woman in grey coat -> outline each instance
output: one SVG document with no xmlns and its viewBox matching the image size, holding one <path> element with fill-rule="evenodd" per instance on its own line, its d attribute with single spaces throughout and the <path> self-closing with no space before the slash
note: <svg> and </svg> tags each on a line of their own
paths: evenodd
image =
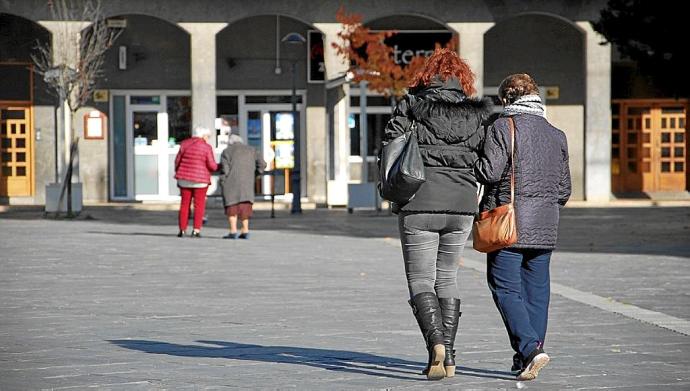
<svg viewBox="0 0 690 391">
<path fill-rule="evenodd" d="M 242 138 L 236 135 L 231 135 L 229 139 L 229 145 L 223 152 L 221 156 L 221 170 L 220 183 L 226 215 L 229 223 L 229 233 L 223 237 L 229 239 L 238 239 L 237 219 L 241 220 L 242 226 L 238 238 L 249 239 L 249 220 L 253 212 L 254 192 L 256 177 L 262 174 L 266 165 L 260 153 L 254 148 L 244 144 Z"/>
<path fill-rule="evenodd" d="M 501 315 L 515 353 L 512 370 L 518 374 L 518 380 L 533 380 L 550 359 L 543 349 L 546 334 L 550 288 L 549 267 L 551 255 L 556 245 L 560 209 L 565 205 L 570 196 L 571 186 L 566 135 L 547 121 L 537 85 L 528 74 L 515 74 L 504 79 L 499 88 L 499 97 L 504 103 L 504 111 L 487 132 L 483 152 L 475 167 L 476 178 L 486 186 L 480 205 L 481 212 L 510 202 L 510 177 L 513 164 L 515 175 L 514 203 L 516 214 L 517 244 L 488 254 L 487 259 L 487 279 L 495 303 Z M 511 162 L 511 120 L 514 124 L 515 136 L 514 157 Z"/>
</svg>

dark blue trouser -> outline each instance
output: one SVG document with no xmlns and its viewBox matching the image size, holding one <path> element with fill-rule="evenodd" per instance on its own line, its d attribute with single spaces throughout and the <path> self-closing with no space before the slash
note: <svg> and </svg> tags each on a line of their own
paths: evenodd
<svg viewBox="0 0 690 391">
<path fill-rule="evenodd" d="M 544 342 L 547 328 L 548 310 L 550 295 L 550 286 L 549 267 L 552 250 L 526 249 L 504 249 L 487 254 L 487 280 L 495 303 L 501 315 L 508 333 L 512 348 L 524 358 L 528 356 L 539 344 Z"/>
</svg>

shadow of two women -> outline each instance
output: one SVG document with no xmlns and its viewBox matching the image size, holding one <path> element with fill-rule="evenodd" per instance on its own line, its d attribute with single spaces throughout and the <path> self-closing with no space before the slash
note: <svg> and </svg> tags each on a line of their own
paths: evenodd
<svg viewBox="0 0 690 391">
<path fill-rule="evenodd" d="M 221 341 L 208 341 L 204 340 L 196 341 L 200 345 L 186 345 L 155 341 L 143 340 L 128 340 L 110 340 L 109 342 L 123 348 L 154 354 L 162 354 L 185 357 L 202 357 L 302 365 L 335 371 L 353 373 L 404 380 L 418 380 L 422 379 L 421 371 L 426 364 L 420 362 L 376 355 L 367 353 L 339 350 L 283 346 L 268 346 Z M 456 375 L 494 378 L 508 380 L 515 380 L 508 372 L 494 371 L 457 366 Z"/>
</svg>

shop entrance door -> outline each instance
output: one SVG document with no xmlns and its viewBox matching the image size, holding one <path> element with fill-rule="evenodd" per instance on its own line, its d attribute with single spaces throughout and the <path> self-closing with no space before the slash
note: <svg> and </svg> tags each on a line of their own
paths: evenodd
<svg viewBox="0 0 690 391">
<path fill-rule="evenodd" d="M 34 191 L 33 168 L 33 129 L 31 107 L 17 104 L 4 104 L 0 101 L 0 196 L 8 197 L 19 196 L 32 196 Z"/>
<path fill-rule="evenodd" d="M 175 200 L 180 195 L 174 177 L 174 161 L 181 141 L 190 136 L 191 108 L 189 96 L 167 95 L 163 94 L 149 95 L 139 93 L 133 94 L 113 95 L 113 127 L 111 167 L 112 173 L 112 198 L 131 200 Z"/>
<path fill-rule="evenodd" d="M 613 102 L 612 115 L 612 185 L 614 192 L 678 192 L 686 190 L 687 168 L 688 161 L 686 119 L 687 101 L 651 101 L 621 100 Z"/>
<path fill-rule="evenodd" d="M 246 104 L 243 117 L 245 121 L 246 137 L 247 144 L 259 150 L 267 164 L 266 171 L 272 170 L 274 175 L 270 176 L 265 176 L 257 182 L 256 193 L 266 195 L 273 193 L 277 195 L 291 194 L 290 176 L 294 165 L 294 135 L 295 129 L 294 124 L 302 120 L 299 111 L 297 111 L 297 118 L 293 119 L 293 114 L 289 105 L 252 105 Z M 303 176 L 302 183 L 306 182 Z M 301 124 L 302 130 L 305 124 Z"/>
</svg>

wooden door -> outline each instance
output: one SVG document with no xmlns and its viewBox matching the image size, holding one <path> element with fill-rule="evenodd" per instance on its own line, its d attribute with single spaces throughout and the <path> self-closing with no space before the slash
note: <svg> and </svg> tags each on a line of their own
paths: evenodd
<svg viewBox="0 0 690 391">
<path fill-rule="evenodd" d="M 686 119 L 687 105 L 686 101 L 638 101 L 623 100 L 612 103 L 612 186 L 614 192 L 637 192 L 686 191 L 687 164 Z"/>
<path fill-rule="evenodd" d="M 34 191 L 33 170 L 33 132 L 31 106 L 5 105 L 0 104 L 0 196 L 32 196 Z"/>
</svg>

